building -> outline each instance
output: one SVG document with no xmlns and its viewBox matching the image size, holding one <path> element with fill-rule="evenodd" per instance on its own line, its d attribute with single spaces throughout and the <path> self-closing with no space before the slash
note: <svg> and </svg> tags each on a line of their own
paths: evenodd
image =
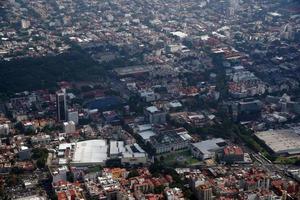
<svg viewBox="0 0 300 200">
<path fill-rule="evenodd" d="M 63 124 L 63 128 L 64 132 L 68 134 L 71 133 L 75 133 L 76 131 L 76 127 L 75 122 L 71 121 L 67 122 L 64 122 Z"/>
<path fill-rule="evenodd" d="M 212 198 L 212 188 L 207 185 L 201 185 L 197 187 L 196 190 L 196 196 L 198 200 L 211 200 Z"/>
<path fill-rule="evenodd" d="M 72 144 L 61 144 L 59 147 L 58 157 L 62 158 L 63 157 L 70 159 L 71 165 L 76 166 L 85 166 L 100 165 L 105 166 L 107 162 L 112 161 L 117 161 L 122 164 L 129 165 L 136 165 L 143 164 L 147 163 L 148 159 L 148 155 L 137 143 L 125 145 L 124 141 L 116 141 L 110 140 L 109 143 L 105 140 L 98 139 L 94 140 L 88 140 L 79 142 Z M 68 155 L 72 155 L 68 157 Z"/>
<path fill-rule="evenodd" d="M 165 131 L 157 135 L 153 136 L 150 137 L 150 141 L 149 141 L 156 154 L 161 154 L 175 151 L 183 149 L 188 148 L 189 142 L 189 140 L 182 137 L 174 130 L 170 130 L 172 131 Z"/>
<path fill-rule="evenodd" d="M 235 146 L 228 146 L 223 149 L 222 160 L 227 163 L 243 162 L 244 160 L 244 153 L 241 147 Z"/>
<path fill-rule="evenodd" d="M 239 101 L 238 104 L 238 118 L 241 120 L 249 120 L 258 118 L 261 115 L 262 103 L 260 100 L 254 99 L 249 99 L 246 101 Z"/>
<path fill-rule="evenodd" d="M 121 159 L 121 163 L 127 165 L 125 164 L 131 165 L 135 165 L 146 164 L 148 160 L 148 156 L 146 152 L 136 143 L 135 143 L 131 145 L 126 145 L 125 148 L 126 151 L 122 153 Z"/>
<path fill-rule="evenodd" d="M 124 145 L 126 144 L 122 141 L 110 141 L 109 156 L 110 159 L 120 159 L 121 163 L 130 165 L 145 164 L 147 161 L 147 155 L 143 149 L 136 143 L 135 143 L 131 145 Z"/>
<path fill-rule="evenodd" d="M 9 134 L 10 130 L 9 125 L 7 124 L 0 124 L 0 136 L 7 136 Z"/>
<path fill-rule="evenodd" d="M 71 163 L 71 165 L 78 166 L 100 165 L 104 166 L 108 157 L 107 154 L 108 146 L 106 140 L 96 139 L 98 140 L 89 140 L 85 141 L 77 142 L 74 147 L 74 151 Z"/>
<path fill-rule="evenodd" d="M 221 150 L 227 145 L 225 140 L 224 140 L 220 138 L 215 138 L 213 139 L 207 140 L 196 143 L 191 144 L 191 151 L 194 157 L 195 157 L 202 160 L 211 159 L 215 157 L 216 153 L 217 152 Z"/>
<path fill-rule="evenodd" d="M 177 112 L 181 110 L 183 106 L 182 105 L 179 101 L 175 100 L 175 101 L 168 102 L 165 106 L 165 110 L 169 111 L 170 112 Z"/>
<path fill-rule="evenodd" d="M 158 109 L 156 106 L 150 106 L 145 109 L 145 115 L 148 120 L 151 124 L 162 124 L 166 122 L 166 112 L 163 111 Z"/>
<path fill-rule="evenodd" d="M 32 136 L 31 139 L 32 144 L 38 144 L 45 145 L 50 143 L 51 142 L 51 138 L 50 135 L 35 135 L 37 136 Z"/>
<path fill-rule="evenodd" d="M 151 102 L 159 99 L 159 95 L 154 92 L 153 90 L 149 89 L 147 90 L 140 90 L 139 93 L 140 97 L 146 102 Z"/>
<path fill-rule="evenodd" d="M 169 188 L 165 189 L 165 191 L 164 192 L 167 200 L 183 200 L 185 199 L 182 191 L 180 188 L 176 188 L 176 187 L 174 188 Z"/>
<path fill-rule="evenodd" d="M 31 154 L 32 156 L 31 152 L 31 148 L 30 150 L 29 148 L 25 146 L 21 146 L 19 152 L 18 151 L 18 156 L 19 160 L 23 161 L 24 160 L 30 160 L 31 158 Z"/>
<path fill-rule="evenodd" d="M 121 120 L 120 116 L 114 111 L 106 111 L 102 113 L 102 114 L 104 118 L 106 123 L 109 124 L 119 124 Z"/>
<path fill-rule="evenodd" d="M 281 155 L 293 155 L 300 154 L 300 127 L 293 127 L 295 128 L 285 129 L 281 129 L 264 131 L 255 133 L 256 137 L 264 143 L 274 154 Z"/>
<path fill-rule="evenodd" d="M 28 29 L 29 28 L 31 24 L 30 21 L 22 19 L 21 21 L 21 25 L 22 29 Z"/>
<path fill-rule="evenodd" d="M 66 92 L 64 89 L 63 91 L 57 92 L 56 95 L 56 101 L 57 117 L 57 121 L 66 121 L 67 119 L 67 105 Z"/>
<path fill-rule="evenodd" d="M 57 168 L 50 170 L 52 179 L 52 184 L 55 184 L 61 181 L 67 181 L 67 172 L 69 171 L 67 166 L 63 166 L 59 168 Z"/>
<path fill-rule="evenodd" d="M 120 190 L 121 190 L 119 181 L 115 179 L 110 175 L 108 175 L 104 176 L 98 177 L 98 181 L 100 185 L 101 189 L 103 189 L 104 192 L 103 197 L 104 195 L 106 199 L 118 199 L 119 194 Z"/>
<path fill-rule="evenodd" d="M 74 125 L 77 125 L 79 121 L 79 116 L 78 111 L 74 110 L 69 110 L 68 113 L 68 121 L 72 121 L 76 124 Z"/>
</svg>

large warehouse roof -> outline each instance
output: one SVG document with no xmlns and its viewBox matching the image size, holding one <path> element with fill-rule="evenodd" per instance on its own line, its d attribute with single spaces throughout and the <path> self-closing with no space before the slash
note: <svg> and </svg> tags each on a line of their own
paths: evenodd
<svg viewBox="0 0 300 200">
<path fill-rule="evenodd" d="M 107 159 L 107 149 L 108 147 L 106 143 L 106 140 L 102 140 L 98 139 L 100 140 L 90 140 L 79 142 L 77 142 L 74 151 L 74 155 L 72 161 L 72 163 L 77 164 L 83 164 L 81 165 L 87 164 L 91 164 L 96 163 L 94 164 L 104 163 Z"/>
<path fill-rule="evenodd" d="M 293 154 L 299 154 L 300 152 L 300 136 L 298 132 L 297 134 L 297 131 L 293 129 L 281 129 L 279 130 L 270 130 L 256 133 L 255 135 L 267 145 L 274 153 L 281 154 L 286 154 L 284 153 Z"/>
</svg>

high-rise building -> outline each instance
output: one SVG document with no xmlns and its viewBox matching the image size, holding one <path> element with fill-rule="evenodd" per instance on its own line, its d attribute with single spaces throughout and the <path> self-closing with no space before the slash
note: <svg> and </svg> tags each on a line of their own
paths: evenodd
<svg viewBox="0 0 300 200">
<path fill-rule="evenodd" d="M 67 103 L 66 96 L 66 92 L 63 88 L 63 90 L 56 93 L 56 100 L 57 116 L 57 121 L 66 121 L 67 119 Z"/>
<path fill-rule="evenodd" d="M 212 198 L 212 188 L 207 185 L 202 185 L 198 186 L 198 188 L 196 188 L 197 199 L 202 200 L 211 200 Z"/>
<path fill-rule="evenodd" d="M 77 126 L 79 119 L 78 111 L 76 110 L 69 110 L 68 113 L 68 121 L 73 121 Z"/>
</svg>

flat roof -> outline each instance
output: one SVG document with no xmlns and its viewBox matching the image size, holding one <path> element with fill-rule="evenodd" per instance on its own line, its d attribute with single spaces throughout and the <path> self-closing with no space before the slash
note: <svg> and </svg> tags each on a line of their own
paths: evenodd
<svg viewBox="0 0 300 200">
<path fill-rule="evenodd" d="M 170 106 L 174 108 L 178 107 L 182 107 L 182 104 L 178 101 L 173 101 L 169 103 Z"/>
<path fill-rule="evenodd" d="M 219 144 L 224 143 L 226 143 L 224 139 L 220 138 L 216 138 L 208 140 L 207 140 L 196 143 L 193 143 L 192 146 L 196 148 L 202 152 L 204 154 L 209 154 L 210 152 L 211 151 L 219 149 L 219 148 L 223 146 Z"/>
<path fill-rule="evenodd" d="M 180 37 L 180 38 L 184 38 L 188 36 L 186 33 L 179 31 L 174 31 L 176 32 L 171 32 L 172 35 Z"/>
<path fill-rule="evenodd" d="M 138 130 L 138 131 L 142 131 L 151 130 L 152 129 L 152 125 L 150 124 L 141 124 L 143 125 L 139 125 L 137 126 Z"/>
<path fill-rule="evenodd" d="M 107 159 L 107 153 L 108 147 L 106 141 L 106 140 L 97 139 L 99 140 L 89 140 L 85 141 L 77 142 L 75 146 L 73 160 L 72 158 L 72 163 L 84 164 L 84 163 L 88 164 L 95 163 L 104 163 Z"/>
<path fill-rule="evenodd" d="M 138 134 L 145 140 L 149 140 L 151 136 L 157 135 L 152 131 L 150 130 L 146 130 L 148 131 L 139 132 Z"/>
<path fill-rule="evenodd" d="M 125 146 L 123 141 L 110 141 L 110 155 L 118 154 L 122 153 L 126 151 Z"/>
<path fill-rule="evenodd" d="M 267 145 L 274 152 L 279 154 L 282 153 L 296 154 L 300 153 L 300 134 L 298 133 L 299 129 L 299 127 L 297 131 L 297 129 L 285 129 L 271 130 L 259 132 L 255 133 L 255 135 Z"/>
<path fill-rule="evenodd" d="M 151 107 L 147 107 L 146 110 L 151 113 L 159 112 L 159 109 L 155 106 L 149 106 Z"/>
</svg>

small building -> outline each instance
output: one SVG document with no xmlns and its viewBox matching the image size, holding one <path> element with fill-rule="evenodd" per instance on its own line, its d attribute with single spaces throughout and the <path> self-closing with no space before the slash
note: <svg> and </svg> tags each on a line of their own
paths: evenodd
<svg viewBox="0 0 300 200">
<path fill-rule="evenodd" d="M 166 122 L 166 112 L 163 111 L 158 109 L 156 106 L 150 106 L 145 109 L 145 115 L 148 120 L 151 124 L 162 124 Z"/>
<path fill-rule="evenodd" d="M 64 132 L 68 134 L 71 133 L 75 133 L 76 131 L 76 127 L 75 122 L 71 121 L 67 122 L 64 122 L 63 125 Z"/>
<path fill-rule="evenodd" d="M 39 134 L 41 135 L 32 136 L 31 139 L 32 144 L 45 144 L 43 145 L 48 144 L 51 142 L 51 138 L 50 135 L 49 135 Z"/>
<path fill-rule="evenodd" d="M 244 153 L 241 147 L 237 146 L 228 146 L 223 149 L 222 160 L 227 163 L 243 162 L 244 160 Z"/>
</svg>

